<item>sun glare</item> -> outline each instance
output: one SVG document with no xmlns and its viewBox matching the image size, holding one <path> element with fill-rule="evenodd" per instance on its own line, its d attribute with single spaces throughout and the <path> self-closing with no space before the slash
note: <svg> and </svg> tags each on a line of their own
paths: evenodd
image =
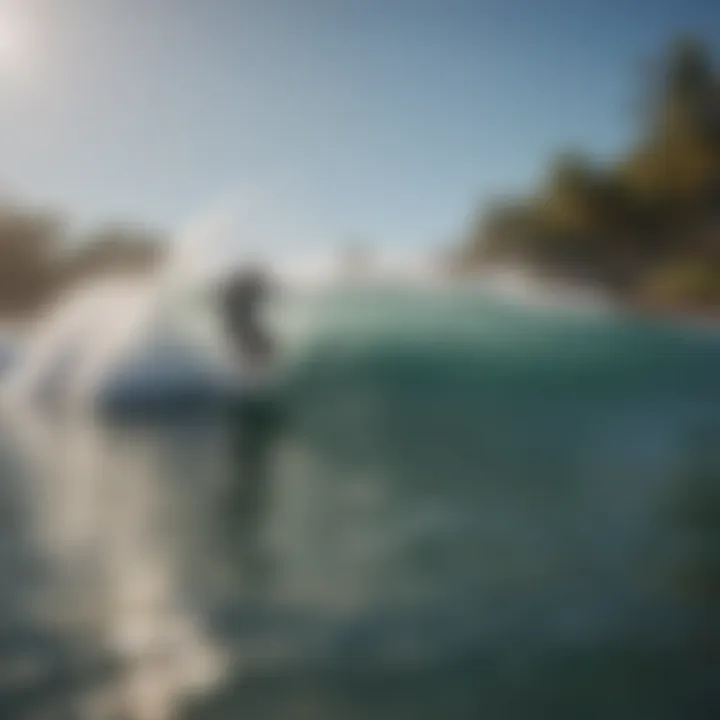
<svg viewBox="0 0 720 720">
<path fill-rule="evenodd" d="M 0 73 L 10 71 L 15 71 L 20 69 L 25 65 L 27 46 L 27 34 L 24 27 L 14 18 L 0 15 Z"/>
</svg>

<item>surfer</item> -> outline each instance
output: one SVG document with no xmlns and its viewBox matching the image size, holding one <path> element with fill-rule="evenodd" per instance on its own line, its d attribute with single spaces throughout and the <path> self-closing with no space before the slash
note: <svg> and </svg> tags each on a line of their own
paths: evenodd
<svg viewBox="0 0 720 720">
<path fill-rule="evenodd" d="M 234 273 L 222 288 L 222 316 L 225 330 L 233 351 L 242 368 L 252 375 L 264 372 L 268 367 L 274 355 L 274 345 L 269 333 L 263 326 L 260 313 L 269 293 L 269 280 L 261 270 L 249 269 Z"/>
<path fill-rule="evenodd" d="M 235 271 L 220 287 L 220 311 L 225 333 L 238 367 L 242 385 L 241 398 L 230 406 L 231 458 L 236 472 L 223 499 L 223 506 L 229 513 L 229 529 L 234 537 L 233 545 L 246 572 L 262 577 L 264 562 L 260 539 L 261 529 L 266 507 L 271 500 L 269 496 L 272 492 L 271 473 L 273 450 L 280 426 L 276 408 L 267 381 L 267 375 L 275 355 L 275 345 L 262 319 L 261 313 L 270 293 L 270 281 L 266 274 L 256 268 Z"/>
</svg>

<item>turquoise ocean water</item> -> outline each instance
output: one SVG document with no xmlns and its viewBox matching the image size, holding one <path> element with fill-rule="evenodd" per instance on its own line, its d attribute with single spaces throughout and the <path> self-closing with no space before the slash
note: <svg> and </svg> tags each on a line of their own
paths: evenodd
<svg viewBox="0 0 720 720">
<path fill-rule="evenodd" d="M 285 300 L 275 311 L 285 356 L 271 404 L 188 416 L 118 422 L 16 415 L 2 418 L 0 568 L 5 579 L 0 595 L 0 717 L 56 718 L 393 718 L 710 718 L 720 709 L 720 330 L 620 315 L 601 308 L 532 305 L 498 300 L 477 291 L 385 288 L 325 292 Z"/>
</svg>

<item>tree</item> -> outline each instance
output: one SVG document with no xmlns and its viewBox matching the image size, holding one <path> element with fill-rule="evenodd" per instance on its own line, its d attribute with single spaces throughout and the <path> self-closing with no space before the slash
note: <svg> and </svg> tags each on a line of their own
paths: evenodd
<svg viewBox="0 0 720 720">
<path fill-rule="evenodd" d="M 58 217 L 51 213 L 25 209 L 4 207 L 0 211 L 0 313 L 7 315 L 29 314 L 47 300 L 58 277 L 57 251 L 60 239 L 64 236 L 64 225 Z"/>
<path fill-rule="evenodd" d="M 720 236 L 720 86 L 709 53 L 696 41 L 685 39 L 672 46 L 653 81 L 648 108 L 649 117 L 638 140 L 624 159 L 609 165 L 595 164 L 579 153 L 564 153 L 552 165 L 543 184 L 527 198 L 495 205 L 484 213 L 482 222 L 473 222 L 466 241 L 468 267 L 502 263 L 523 264 L 574 279 L 590 277 L 629 298 L 667 299 L 670 304 L 720 307 L 718 289 L 718 243 L 707 239 Z"/>
<path fill-rule="evenodd" d="M 102 227 L 83 239 L 65 259 L 64 270 L 67 282 L 74 282 L 83 278 L 109 274 L 128 273 L 134 274 L 151 272 L 156 269 L 164 256 L 166 244 L 159 234 L 137 226 L 115 224 Z"/>
</svg>

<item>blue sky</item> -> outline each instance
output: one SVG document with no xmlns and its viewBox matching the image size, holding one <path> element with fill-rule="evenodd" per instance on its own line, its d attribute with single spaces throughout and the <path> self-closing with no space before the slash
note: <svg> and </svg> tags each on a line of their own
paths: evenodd
<svg viewBox="0 0 720 720">
<path fill-rule="evenodd" d="M 579 147 L 602 157 L 619 151 L 632 133 L 644 66 L 679 30 L 720 31 L 720 3 L 655 0 L 159 0 L 0 0 L 0 27 L 18 28 L 18 58 L 0 57 L 0 188 L 18 197 L 60 208 L 83 222 L 129 218 L 172 228 L 235 188 L 252 187 L 271 198 L 279 213 L 341 239 L 358 236 L 375 243 L 409 246 L 438 242 L 459 231 L 470 212 L 492 196 L 529 187 L 554 151 Z"/>
</svg>

